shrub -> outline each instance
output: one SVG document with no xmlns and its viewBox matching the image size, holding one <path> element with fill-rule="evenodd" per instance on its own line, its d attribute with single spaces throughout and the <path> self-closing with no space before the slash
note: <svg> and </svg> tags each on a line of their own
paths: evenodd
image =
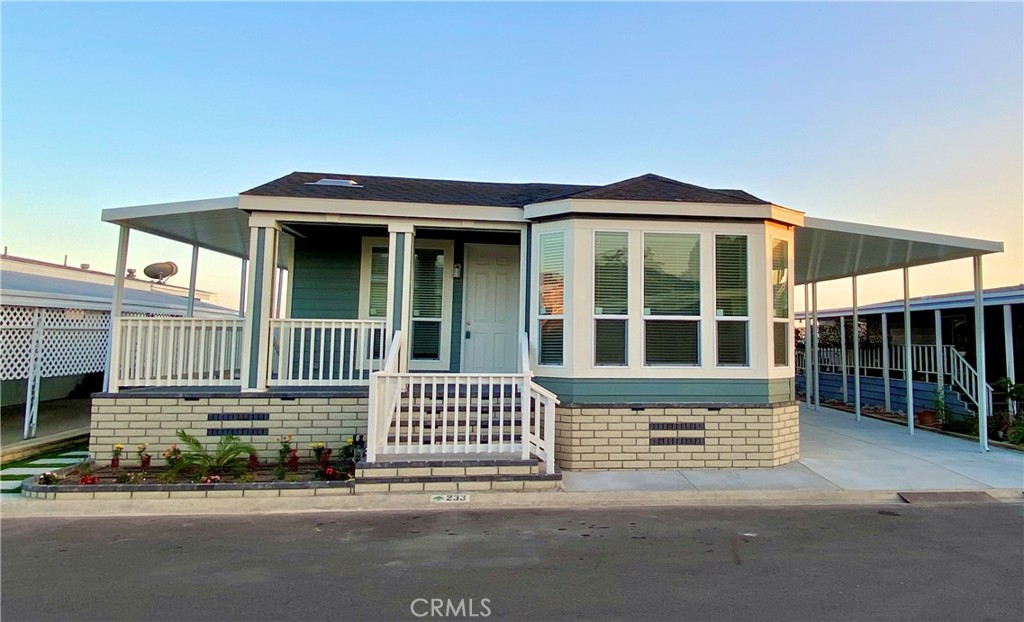
<svg viewBox="0 0 1024 622">
<path fill-rule="evenodd" d="M 229 471 L 238 472 L 246 469 L 248 456 L 257 452 L 251 444 L 243 442 L 235 436 L 228 435 L 221 437 L 213 451 L 207 451 L 198 440 L 184 431 L 179 429 L 176 435 L 188 449 L 182 453 L 181 460 L 184 468 L 195 471 L 200 477 Z"/>
</svg>

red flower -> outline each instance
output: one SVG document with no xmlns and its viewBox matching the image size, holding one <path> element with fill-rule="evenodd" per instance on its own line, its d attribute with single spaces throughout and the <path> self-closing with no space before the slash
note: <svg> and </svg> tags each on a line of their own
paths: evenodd
<svg viewBox="0 0 1024 622">
<path fill-rule="evenodd" d="M 80 484 L 85 485 L 94 485 L 98 483 L 98 477 L 94 475 L 82 475 L 80 479 Z"/>
<path fill-rule="evenodd" d="M 248 467 L 250 471 L 254 471 L 258 470 L 259 466 L 259 460 L 257 454 L 250 454 L 248 458 Z"/>
</svg>

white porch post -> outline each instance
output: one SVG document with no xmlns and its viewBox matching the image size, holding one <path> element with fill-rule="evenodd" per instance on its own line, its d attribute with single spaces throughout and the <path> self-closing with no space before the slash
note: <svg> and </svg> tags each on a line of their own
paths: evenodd
<svg viewBox="0 0 1024 622">
<path fill-rule="evenodd" d="M 840 316 L 840 364 L 842 371 L 842 394 L 844 403 L 848 403 L 848 379 L 847 356 L 846 329 L 845 316 Z"/>
<path fill-rule="evenodd" d="M 45 314 L 40 308 L 36 307 L 33 311 L 33 328 L 30 340 L 26 393 L 25 412 L 23 430 L 23 439 L 29 439 L 36 436 L 39 397 L 42 369 L 44 320 Z"/>
<path fill-rule="evenodd" d="M 388 304 L 386 321 L 388 338 L 385 343 L 390 343 L 391 337 L 396 331 L 402 331 L 406 344 L 411 344 L 411 324 L 412 272 L 415 231 L 413 225 L 404 223 L 389 224 L 389 243 L 388 268 L 390 277 L 388 284 Z M 398 363 L 400 373 L 408 371 L 411 347 L 406 347 Z"/>
<path fill-rule="evenodd" d="M 935 327 L 935 355 L 938 392 L 937 399 L 944 403 L 944 387 L 945 365 L 943 349 L 943 341 L 941 315 L 941 310 L 937 309 L 934 311 Z"/>
<path fill-rule="evenodd" d="M 1003 316 L 1004 336 L 1007 377 L 1011 383 L 1016 383 L 1013 336 L 1012 327 L 1012 306 L 1008 304 L 1003 306 Z M 1015 414 L 1015 402 L 1010 401 L 1009 406 L 1011 414 Z"/>
<path fill-rule="evenodd" d="M 890 371 L 890 365 L 889 361 L 890 355 L 888 325 L 887 314 L 883 312 L 881 315 L 882 327 L 882 358 L 885 411 L 891 413 Z"/>
<path fill-rule="evenodd" d="M 238 308 L 238 315 L 240 318 L 244 318 L 246 301 L 248 269 L 248 259 L 243 258 L 241 262 L 240 289 Z"/>
<path fill-rule="evenodd" d="M 110 315 L 110 335 L 108 341 L 107 362 L 104 382 L 107 392 L 116 393 L 119 387 L 121 341 L 120 326 L 120 318 L 122 311 L 129 239 L 130 228 L 121 224 L 120 228 L 118 248 L 116 261 L 113 297 Z"/>
<path fill-rule="evenodd" d="M 809 295 L 808 284 L 804 283 L 804 311 L 805 335 L 805 360 L 804 364 L 805 386 L 805 401 L 808 407 L 812 406 L 813 384 L 811 378 L 811 323 L 809 311 Z"/>
<path fill-rule="evenodd" d="M 274 293 L 274 267 L 276 263 L 276 255 L 278 228 L 274 227 L 250 226 L 250 241 L 247 302 L 244 320 L 242 363 L 242 392 L 258 392 L 267 390 L 267 376 L 269 353 L 270 318 Z"/>
<path fill-rule="evenodd" d="M 820 410 L 820 385 L 819 334 L 818 315 L 817 284 L 815 281 L 811 286 L 813 329 L 813 344 L 812 349 L 813 367 L 814 389 L 814 406 L 815 410 Z"/>
<path fill-rule="evenodd" d="M 976 350 L 977 386 L 978 424 L 980 449 L 984 452 L 989 451 L 987 432 L 987 416 L 989 407 L 988 400 L 986 374 L 983 294 L 983 281 L 982 260 L 981 256 L 975 256 L 973 259 L 974 277 L 975 346 Z"/>
<path fill-rule="evenodd" d="M 194 316 L 194 312 L 196 289 L 197 272 L 199 253 L 199 245 L 193 245 L 190 271 L 188 297 L 186 305 L 186 317 L 191 318 Z"/>
<path fill-rule="evenodd" d="M 907 425 L 910 435 L 915 435 L 914 418 L 915 413 L 914 406 L 912 353 L 912 334 L 911 317 L 909 301 L 909 267 L 903 267 L 904 319 L 904 362 L 905 372 Z"/>
<path fill-rule="evenodd" d="M 861 418 L 860 366 L 859 327 L 859 317 L 857 289 L 857 276 L 852 276 L 852 307 L 854 362 L 854 395 L 855 417 L 858 422 Z"/>
<path fill-rule="evenodd" d="M 275 271 L 276 276 L 275 299 L 275 303 L 274 318 L 281 318 L 283 300 L 284 268 L 277 268 Z"/>
</svg>

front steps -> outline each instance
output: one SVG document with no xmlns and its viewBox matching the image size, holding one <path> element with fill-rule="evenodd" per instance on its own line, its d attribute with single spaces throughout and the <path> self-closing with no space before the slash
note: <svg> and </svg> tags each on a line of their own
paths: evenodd
<svg viewBox="0 0 1024 622">
<path fill-rule="evenodd" d="M 359 462 L 356 467 L 355 494 L 389 492 L 424 492 L 455 493 L 497 491 L 523 491 L 556 490 L 560 488 L 562 477 L 560 470 L 547 475 L 538 459 L 521 460 L 511 456 L 492 459 L 462 459 L 456 456 L 448 458 L 438 457 L 425 460 L 399 459 L 383 456 L 383 460 L 372 463 Z"/>
</svg>

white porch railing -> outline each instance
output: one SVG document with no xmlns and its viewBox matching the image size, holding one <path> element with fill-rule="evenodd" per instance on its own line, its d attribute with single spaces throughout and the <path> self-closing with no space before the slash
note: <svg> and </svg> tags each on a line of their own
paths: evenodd
<svg viewBox="0 0 1024 622">
<path fill-rule="evenodd" d="M 390 345 L 387 358 L 381 370 L 372 375 L 368 432 L 367 460 L 373 463 L 380 455 L 397 454 L 423 455 L 516 453 L 527 459 L 532 455 L 542 460 L 548 473 L 554 473 L 554 419 L 557 396 L 532 381 L 527 344 L 523 335 L 523 359 L 520 373 L 477 374 L 473 373 L 399 373 L 398 368 L 405 342 L 401 332 L 397 332 Z"/>
<path fill-rule="evenodd" d="M 979 401 L 977 372 L 953 346 L 943 346 L 942 351 L 943 383 L 949 382 L 977 406 Z M 936 345 L 911 345 L 911 354 L 914 374 L 923 374 L 928 381 L 938 381 L 939 369 Z M 833 348 L 819 348 L 818 355 L 820 369 L 826 373 L 842 373 L 843 359 L 841 349 Z M 865 371 L 883 371 L 882 347 L 860 348 L 862 376 Z M 889 345 L 889 371 L 903 372 L 905 368 L 905 345 Z M 796 352 L 796 369 L 801 372 L 806 368 L 805 351 L 799 348 Z M 847 349 L 845 360 L 848 375 L 854 372 L 854 354 L 852 349 Z M 993 388 L 985 382 L 984 386 L 987 393 L 988 415 L 992 414 L 992 400 Z"/>
<path fill-rule="evenodd" d="M 383 341 L 386 322 L 379 320 L 270 319 L 271 347 L 268 365 L 268 386 L 340 386 L 369 384 L 371 373 L 382 368 L 385 354 Z"/>
<path fill-rule="evenodd" d="M 117 333 L 112 350 L 110 369 L 115 381 L 114 388 L 156 386 L 237 386 L 241 384 L 240 376 L 243 321 L 239 319 L 156 318 L 121 317 L 117 323 Z"/>
</svg>

